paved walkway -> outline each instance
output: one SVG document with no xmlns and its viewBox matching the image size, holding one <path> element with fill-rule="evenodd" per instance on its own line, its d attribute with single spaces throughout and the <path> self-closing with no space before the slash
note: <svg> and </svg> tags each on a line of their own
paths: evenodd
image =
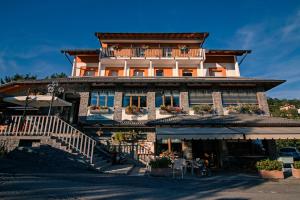
<svg viewBox="0 0 300 200">
<path fill-rule="evenodd" d="M 232 176 L 219 176 L 200 179 L 187 179 L 157 178 L 145 176 L 141 177 L 135 176 L 123 176 L 87 173 L 76 174 L 5 174 L 0 174 L 0 199 L 243 199 L 266 199 L 270 200 L 283 199 L 299 199 L 300 193 L 300 180 L 292 179 L 288 179 L 283 181 L 275 182 L 252 178 L 247 179 L 237 179 Z"/>
<path fill-rule="evenodd" d="M 185 176 L 184 180 L 178 179 L 143 176 L 144 172 L 144 168 L 137 167 L 131 170 L 130 176 L 110 174 L 100 174 L 90 169 L 83 163 L 78 162 L 74 156 L 49 148 L 41 148 L 30 150 L 17 150 L 9 154 L 8 158 L 0 158 L 0 199 L 97 199 L 165 199 L 213 199 L 217 200 L 226 199 L 238 199 L 242 200 L 251 199 L 262 199 L 273 200 L 282 199 L 286 200 L 291 199 L 300 199 L 300 180 L 290 178 L 280 181 L 265 181 L 261 179 L 255 174 L 250 175 L 246 174 L 230 173 L 214 174 L 210 177 L 197 177 Z M 124 171 L 117 167 L 111 171 Z"/>
</svg>

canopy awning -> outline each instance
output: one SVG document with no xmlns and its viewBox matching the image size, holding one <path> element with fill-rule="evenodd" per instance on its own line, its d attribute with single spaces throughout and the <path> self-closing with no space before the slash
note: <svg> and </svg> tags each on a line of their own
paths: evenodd
<svg viewBox="0 0 300 200">
<path fill-rule="evenodd" d="M 232 127 L 232 129 L 242 133 L 244 134 L 246 139 L 300 139 L 300 127 Z"/>
<path fill-rule="evenodd" d="M 157 139 L 184 139 L 188 140 L 195 139 L 250 139 L 254 140 L 259 139 L 300 139 L 300 127 L 229 127 L 231 128 L 223 127 L 215 127 L 217 128 L 209 127 L 196 127 L 198 128 L 191 127 L 186 128 L 157 128 L 156 131 Z"/>
<path fill-rule="evenodd" d="M 48 95 L 39 95 L 33 96 L 35 95 L 29 95 L 28 98 L 28 104 L 27 106 L 39 108 L 42 107 L 49 107 L 51 103 L 52 99 L 52 96 Z M 26 105 L 26 100 L 27 96 L 15 96 L 13 97 L 7 97 L 3 98 L 3 101 L 19 105 L 24 106 Z M 54 96 L 52 105 L 53 107 L 72 106 L 72 103 L 66 101 L 57 97 L 55 97 Z"/>
<path fill-rule="evenodd" d="M 157 139 L 184 139 L 188 140 L 195 139 L 244 139 L 244 135 L 233 130 L 225 127 L 219 128 L 206 127 L 202 128 L 199 127 L 195 128 L 158 128 L 156 129 Z"/>
</svg>

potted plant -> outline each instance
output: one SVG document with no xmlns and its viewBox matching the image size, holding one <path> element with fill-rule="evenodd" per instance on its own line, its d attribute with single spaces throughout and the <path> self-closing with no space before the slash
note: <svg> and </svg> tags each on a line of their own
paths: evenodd
<svg viewBox="0 0 300 200">
<path fill-rule="evenodd" d="M 90 106 L 89 109 L 90 109 L 90 113 L 93 114 L 107 114 L 111 111 L 110 110 L 107 106 Z"/>
<path fill-rule="evenodd" d="M 300 161 L 295 161 L 292 167 L 292 173 L 293 177 L 298 178 L 300 178 Z"/>
<path fill-rule="evenodd" d="M 194 105 L 192 108 L 194 112 L 194 114 L 204 115 L 207 114 L 211 114 L 213 113 L 213 109 L 212 105 L 206 104 L 202 105 Z"/>
<path fill-rule="evenodd" d="M 155 159 L 150 161 L 149 164 L 151 168 L 150 174 L 153 176 L 170 176 L 168 175 L 172 174 L 172 170 L 170 166 L 172 163 L 170 159 L 166 157 L 159 157 Z"/>
<path fill-rule="evenodd" d="M 172 114 L 183 114 L 184 112 L 182 108 L 178 107 L 168 106 L 162 105 L 161 104 L 160 109 L 159 111 L 161 115 Z"/>
<path fill-rule="evenodd" d="M 125 110 L 125 113 L 129 115 L 137 115 L 143 113 L 143 109 L 136 106 L 127 106 Z"/>
<path fill-rule="evenodd" d="M 283 164 L 281 161 L 266 159 L 267 160 L 262 160 L 257 162 L 256 165 L 257 168 L 261 177 L 267 179 L 282 179 L 284 178 L 284 174 L 282 170 L 283 166 Z"/>
</svg>

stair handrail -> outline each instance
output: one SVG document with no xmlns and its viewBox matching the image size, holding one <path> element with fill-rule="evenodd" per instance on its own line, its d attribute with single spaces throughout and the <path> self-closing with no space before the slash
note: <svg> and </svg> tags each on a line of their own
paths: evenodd
<svg viewBox="0 0 300 200">
<path fill-rule="evenodd" d="M 91 164 L 93 160 L 94 148 L 96 145 L 96 141 L 71 125 L 66 122 L 57 116 L 53 116 L 33 115 L 21 116 L 15 115 L 11 117 L 10 123 L 3 128 L 0 129 L 0 135 L 9 136 L 40 136 L 55 137 L 66 144 L 70 150 L 71 146 L 72 148 L 84 156 L 89 159 Z"/>
</svg>

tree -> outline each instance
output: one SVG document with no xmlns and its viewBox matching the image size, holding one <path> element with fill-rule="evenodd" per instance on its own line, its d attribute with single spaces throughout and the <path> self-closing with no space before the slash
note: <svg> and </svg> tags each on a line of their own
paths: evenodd
<svg viewBox="0 0 300 200">
<path fill-rule="evenodd" d="M 50 76 L 51 77 L 47 76 L 46 75 L 45 79 L 50 79 L 61 78 L 65 78 L 68 76 L 63 72 L 59 73 L 55 73 Z"/>
<path fill-rule="evenodd" d="M 36 80 L 37 78 L 37 76 L 35 75 L 27 74 L 23 75 L 16 73 L 18 74 L 16 74 L 12 76 L 5 76 L 5 77 L 0 79 L 0 83 L 3 84 L 5 84 L 13 81 L 26 80 Z"/>
</svg>

